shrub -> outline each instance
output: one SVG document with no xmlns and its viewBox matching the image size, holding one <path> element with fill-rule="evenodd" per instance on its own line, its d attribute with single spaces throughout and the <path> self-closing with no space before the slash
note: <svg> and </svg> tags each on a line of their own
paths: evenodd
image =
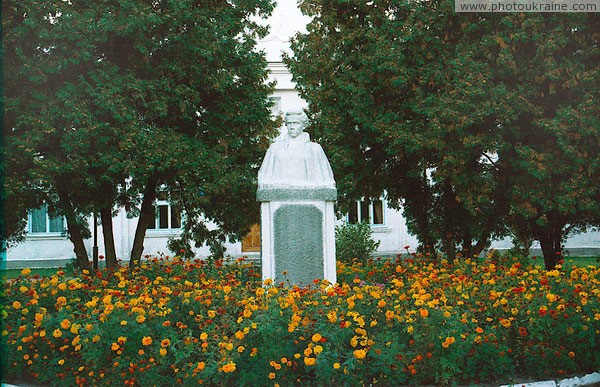
<svg viewBox="0 0 600 387">
<path fill-rule="evenodd" d="M 351 263 L 355 260 L 364 264 L 371 258 L 372 253 L 376 251 L 380 243 L 373 240 L 371 236 L 372 232 L 370 227 L 367 223 L 350 224 L 346 223 L 336 227 L 335 233 L 336 239 L 336 258 L 338 262 L 342 262 L 347 264 Z"/>
</svg>

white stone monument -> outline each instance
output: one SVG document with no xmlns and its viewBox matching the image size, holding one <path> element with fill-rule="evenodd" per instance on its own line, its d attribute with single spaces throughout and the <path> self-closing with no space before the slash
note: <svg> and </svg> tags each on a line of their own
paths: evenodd
<svg viewBox="0 0 600 387">
<path fill-rule="evenodd" d="M 277 283 L 289 281 L 290 284 L 300 286 L 313 285 L 313 279 L 327 279 L 331 284 L 336 284 L 335 238 L 335 222 L 334 205 L 337 195 L 333 174 L 325 153 L 319 144 L 310 141 L 310 136 L 303 131 L 308 122 L 307 116 L 301 109 L 288 111 L 285 115 L 285 124 L 288 130 L 272 143 L 266 154 L 258 174 L 257 200 L 261 203 L 261 255 L 263 280 L 271 279 Z"/>
</svg>

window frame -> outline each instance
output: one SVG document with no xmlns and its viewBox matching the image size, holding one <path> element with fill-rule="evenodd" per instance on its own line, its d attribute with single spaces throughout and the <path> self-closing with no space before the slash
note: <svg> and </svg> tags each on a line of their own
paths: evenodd
<svg viewBox="0 0 600 387">
<path fill-rule="evenodd" d="M 359 223 L 367 220 L 370 227 L 374 229 L 382 229 L 387 228 L 387 204 L 386 200 L 382 197 L 372 200 L 365 200 L 364 198 L 353 203 L 353 208 L 355 209 L 356 217 L 356 222 L 352 222 L 350 216 L 350 211 L 346 216 L 346 221 L 349 223 Z M 374 223 L 375 217 L 375 209 L 374 202 L 381 202 L 381 223 Z M 365 205 L 368 213 L 367 218 L 363 218 L 363 213 L 365 209 Z"/>
<path fill-rule="evenodd" d="M 66 237 L 67 226 L 66 221 L 64 215 L 59 215 L 51 217 L 48 211 L 48 205 L 45 203 L 40 207 L 28 210 L 26 232 L 27 232 L 26 237 L 29 239 L 65 239 Z M 45 231 L 34 231 L 33 228 L 34 219 L 33 218 L 33 211 L 37 210 L 44 210 L 45 220 Z M 61 219 L 61 226 L 63 228 L 59 231 L 50 231 L 52 226 L 51 221 L 56 218 Z"/>
<path fill-rule="evenodd" d="M 179 227 L 173 227 L 173 211 L 176 206 L 172 205 L 168 199 L 169 193 L 167 190 L 161 190 L 158 195 L 153 205 L 154 209 L 154 227 L 147 226 L 147 230 L 149 233 L 154 235 L 163 233 L 172 234 L 176 234 L 181 232 L 185 217 L 181 208 L 179 211 Z M 166 208 L 166 215 L 167 227 L 161 227 L 162 219 L 160 209 L 161 207 Z M 164 195 L 164 199 L 160 197 Z"/>
</svg>

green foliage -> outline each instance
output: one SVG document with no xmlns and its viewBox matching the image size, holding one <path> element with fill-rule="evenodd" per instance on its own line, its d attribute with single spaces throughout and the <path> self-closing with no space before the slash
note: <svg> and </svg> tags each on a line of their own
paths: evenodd
<svg viewBox="0 0 600 387">
<path fill-rule="evenodd" d="M 236 236 L 256 219 L 257 207 L 254 198 L 255 180 L 259 163 L 272 130 L 269 96 L 273 87 L 267 83 L 267 64 L 263 54 L 254 49 L 257 39 L 266 32 L 253 18 L 268 15 L 274 6 L 270 0 L 213 3 L 189 1 L 159 2 L 108 0 L 99 5 L 90 1 L 3 1 L 5 68 L 11 75 L 5 82 L 7 141 L 7 195 L 13 205 L 6 210 L 13 220 L 23 218 L 28 208 L 43 201 L 55 206 L 66 216 L 72 240 L 76 239 L 75 228 L 86 229 L 75 220 L 80 215 L 102 210 L 111 212 L 123 205 L 131 215 L 152 216 L 152 207 L 157 190 L 169 190 L 172 204 L 179 206 L 188 214 L 184 232 L 189 240 L 220 242 L 228 236 Z M 143 219 L 133 244 L 139 259 L 147 219 Z M 208 233 L 203 221 L 208 221 L 219 227 L 220 233 Z M 86 261 L 85 247 L 81 244 L 77 256 Z"/>
<path fill-rule="evenodd" d="M 538 239 L 544 247 L 552 243 L 551 261 L 570 225 L 575 229 L 598 223 L 600 211 L 598 170 L 600 135 L 598 117 L 598 77 L 597 14 L 454 13 L 454 1 L 403 2 L 384 0 L 361 3 L 309 0 L 301 2 L 302 11 L 313 18 L 306 34 L 298 34 L 292 41 L 293 56 L 286 59 L 303 96 L 309 103 L 313 133 L 326 149 L 336 176 L 342 206 L 364 197 L 379 197 L 384 191 L 391 205 L 403 208 L 409 229 L 419 237 L 422 250 L 442 249 L 450 258 L 458 248 L 464 256 L 476 256 L 495 237 L 517 234 L 520 239 Z"/>
<path fill-rule="evenodd" d="M 372 254 L 376 251 L 379 246 L 380 242 L 372 240 L 372 230 L 368 223 L 359 223 L 355 224 L 346 223 L 336 226 L 335 232 L 336 248 L 336 261 L 350 264 L 355 261 L 365 264 L 372 258 Z"/>
</svg>

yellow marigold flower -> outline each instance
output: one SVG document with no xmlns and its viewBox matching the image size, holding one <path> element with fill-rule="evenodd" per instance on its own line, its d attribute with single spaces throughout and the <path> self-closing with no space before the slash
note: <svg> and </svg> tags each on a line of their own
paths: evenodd
<svg viewBox="0 0 600 387">
<path fill-rule="evenodd" d="M 305 357 L 304 360 L 304 364 L 307 366 L 313 366 L 316 362 L 316 358 L 310 357 Z"/>
<path fill-rule="evenodd" d="M 319 355 L 323 350 L 323 347 L 319 345 L 316 345 L 313 349 L 313 353 L 314 351 L 315 355 Z"/>
<path fill-rule="evenodd" d="M 216 311 L 212 310 L 209 310 L 207 313 L 210 318 L 214 318 L 216 315 Z"/>
<path fill-rule="evenodd" d="M 310 348 L 306 348 L 303 353 L 304 353 L 305 356 L 308 356 L 312 354 L 313 352 L 312 348 L 308 347 Z"/>
<path fill-rule="evenodd" d="M 142 339 L 142 344 L 145 346 L 151 345 L 153 340 L 152 339 L 152 338 L 148 336 L 144 336 Z"/>
<path fill-rule="evenodd" d="M 94 337 L 93 335 L 92 342 L 94 342 L 95 343 L 100 341 L 101 337 L 99 335 L 95 335 Z"/>
<path fill-rule="evenodd" d="M 252 311 L 248 309 L 244 309 L 243 313 L 243 317 L 246 318 L 250 318 L 252 315 Z M 209 313 L 210 315 L 210 310 Z"/>
<path fill-rule="evenodd" d="M 206 332 L 202 332 L 200 335 L 200 339 L 204 341 L 206 341 L 208 337 L 208 334 Z"/>
<path fill-rule="evenodd" d="M 12 305 L 13 308 L 16 309 L 20 309 L 22 305 L 21 304 L 19 301 L 14 301 Z"/>
<path fill-rule="evenodd" d="M 234 362 L 230 362 L 226 364 L 225 364 L 222 369 L 223 369 L 223 372 L 227 373 L 231 373 L 235 371 L 236 369 L 236 365 Z"/>
<path fill-rule="evenodd" d="M 165 347 L 169 346 L 171 342 L 170 343 L 170 339 L 166 338 L 168 339 L 163 339 L 161 342 L 161 346 L 164 347 Z"/>
<path fill-rule="evenodd" d="M 68 319 L 64 319 L 60 324 L 60 326 L 64 329 L 66 329 L 70 328 L 71 324 L 71 323 Z"/>
<path fill-rule="evenodd" d="M 122 320 L 120 323 L 121 326 L 126 326 L 128 322 L 126 320 Z"/>
<path fill-rule="evenodd" d="M 270 278 L 267 279 L 263 282 L 265 286 L 271 286 L 273 282 L 274 281 Z"/>
<path fill-rule="evenodd" d="M 111 350 L 116 351 L 120 349 L 120 345 L 115 342 L 114 341 L 111 345 Z"/>
<path fill-rule="evenodd" d="M 265 289 L 261 287 L 259 288 L 257 288 L 255 292 L 256 296 L 259 297 L 263 295 L 264 295 L 265 291 Z"/>
<path fill-rule="evenodd" d="M 53 336 L 56 338 L 58 338 L 62 336 L 62 331 L 59 329 L 55 329 L 53 332 Z"/>
<path fill-rule="evenodd" d="M 276 378 L 276 377 L 275 373 L 271 372 L 270 374 L 269 372 L 268 378 L 272 380 Z"/>
<path fill-rule="evenodd" d="M 511 326 L 511 321 L 507 319 L 501 318 L 500 319 L 500 323 L 503 327 L 508 328 Z"/>
<path fill-rule="evenodd" d="M 340 363 L 337 362 L 333 364 L 333 368 L 335 369 L 339 369 L 341 367 Z"/>
<path fill-rule="evenodd" d="M 64 366 L 65 360 L 64 359 L 60 359 L 58 362 L 58 364 L 62 366 L 63 364 Z"/>
<path fill-rule="evenodd" d="M 354 357 L 357 359 L 364 359 L 366 356 L 367 352 L 363 349 L 358 349 L 353 352 Z"/>
<path fill-rule="evenodd" d="M 78 333 L 79 335 L 79 330 L 81 327 L 81 325 L 79 324 L 72 324 L 70 328 L 70 332 L 77 335 Z"/>
<path fill-rule="evenodd" d="M 141 323 L 143 323 L 146 319 L 147 318 L 143 315 L 141 314 L 136 317 L 136 322 Z"/>
<path fill-rule="evenodd" d="M 122 345 L 123 344 L 127 341 L 127 338 L 123 336 L 120 336 L 117 341 L 118 343 Z"/>
<path fill-rule="evenodd" d="M 379 301 L 377 305 L 378 308 L 383 308 L 385 307 L 387 303 L 386 303 L 383 299 Z"/>
<path fill-rule="evenodd" d="M 245 347 L 243 346 L 238 346 L 237 348 L 237 352 L 241 353 L 245 351 Z"/>
<path fill-rule="evenodd" d="M 313 333 L 312 340 L 314 342 L 320 342 L 322 338 L 322 337 L 319 333 L 315 333 L 314 335 Z"/>
<path fill-rule="evenodd" d="M 59 289 L 64 291 L 65 289 L 66 291 L 67 285 L 64 283 L 60 283 L 58 286 Z"/>
<path fill-rule="evenodd" d="M 31 272 L 32 271 L 28 268 L 25 268 L 21 270 L 21 275 L 26 276 L 30 274 Z"/>
<path fill-rule="evenodd" d="M 161 356 L 165 356 L 167 354 L 167 350 L 165 348 L 161 348 L 159 351 L 159 353 Z"/>
</svg>

